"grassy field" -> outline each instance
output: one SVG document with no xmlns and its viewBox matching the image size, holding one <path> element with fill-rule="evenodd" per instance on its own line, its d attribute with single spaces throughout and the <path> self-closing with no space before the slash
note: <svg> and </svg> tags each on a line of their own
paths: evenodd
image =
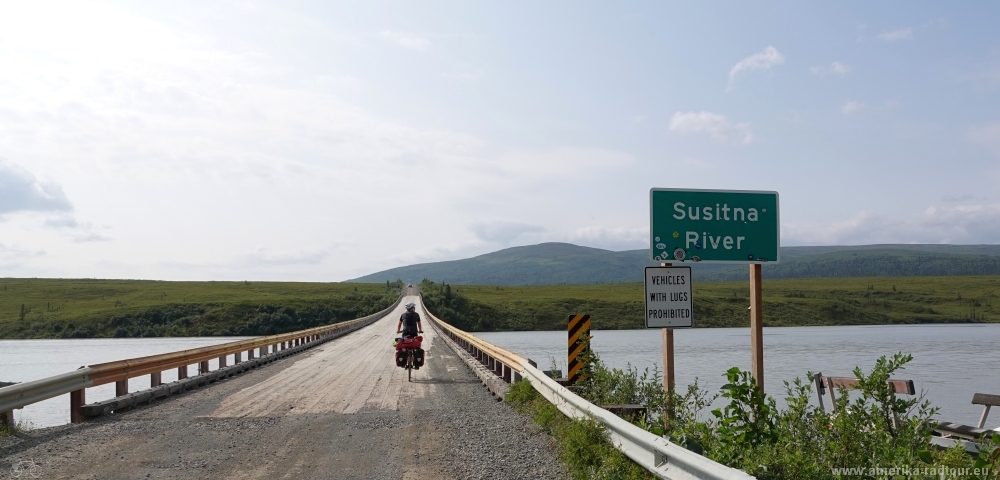
<svg viewBox="0 0 1000 480">
<path fill-rule="evenodd" d="M 994 310 L 993 301 L 1000 292 L 1000 276 L 956 276 L 952 277 L 890 277 L 791 279 L 763 280 L 764 323 L 770 326 L 922 323 L 1000 322 L 1000 304 Z M 556 330 L 565 328 L 566 315 L 589 312 L 597 329 L 620 329 L 643 328 L 643 287 L 642 283 L 583 285 L 524 286 L 453 286 L 424 282 L 422 288 L 429 308 L 446 320 L 473 331 L 510 330 Z M 695 327 L 736 327 L 748 325 L 749 285 L 745 282 L 700 282 L 694 284 Z"/>
<path fill-rule="evenodd" d="M 378 311 L 394 302 L 402 284 L 369 284 L 269 282 L 181 282 L 116 280 L 0 279 L 0 338 L 49 338 L 259 335 L 284 332 L 356 318 Z"/>
<path fill-rule="evenodd" d="M 178 282 L 106 280 L 0 279 L 0 338 L 51 338 L 263 335 L 291 331 L 360 317 L 384 308 L 396 299 L 402 284 L 238 282 Z M 1000 276 L 961 276 L 953 277 L 891 277 L 764 280 L 764 322 L 771 326 L 918 323 L 1000 322 L 1000 305 L 994 310 L 993 301 L 1000 292 Z M 562 330 L 569 313 L 590 313 L 596 329 L 643 329 L 643 284 L 620 284 L 531 286 L 454 286 L 425 282 L 421 284 L 430 311 L 468 331 L 527 330 Z M 735 327 L 748 325 L 749 282 L 697 282 L 694 287 L 696 327 Z"/>
</svg>

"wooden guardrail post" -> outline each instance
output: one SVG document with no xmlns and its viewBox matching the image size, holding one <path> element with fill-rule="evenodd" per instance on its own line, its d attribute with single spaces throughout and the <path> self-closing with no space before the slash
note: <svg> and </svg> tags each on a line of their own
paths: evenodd
<svg viewBox="0 0 1000 480">
<path fill-rule="evenodd" d="M 242 352 L 236 352 L 234 355 L 234 365 L 242 362 Z"/>
<path fill-rule="evenodd" d="M 15 423 L 13 410 L 9 410 L 11 411 L 0 412 L 0 427 L 6 426 L 11 427 L 15 426 Z"/>
<path fill-rule="evenodd" d="M 254 351 L 252 348 L 247 351 L 247 358 L 248 360 L 252 360 L 255 358 Z"/>
<path fill-rule="evenodd" d="M 85 420 L 81 411 L 81 407 L 86 404 L 85 388 L 84 388 L 70 392 L 70 411 L 71 423 L 81 423 Z"/>
<path fill-rule="evenodd" d="M 182 366 L 178 367 L 177 372 L 178 370 L 177 376 L 179 381 L 180 380 L 188 378 L 187 364 Z"/>
<path fill-rule="evenodd" d="M 162 385 L 162 372 L 155 372 L 150 374 L 150 383 L 151 389 Z"/>
<path fill-rule="evenodd" d="M 207 360 L 199 362 L 198 374 L 201 375 L 209 373 L 210 369 L 209 365 L 209 361 L 208 362 Z"/>
<path fill-rule="evenodd" d="M 227 355 L 223 355 L 219 357 L 218 362 L 218 366 L 221 370 L 221 368 L 225 368 L 227 365 Z"/>
<path fill-rule="evenodd" d="M 115 382 L 116 390 L 116 397 L 124 396 L 128 394 L 128 380 L 127 379 L 123 380 L 117 381 Z"/>
<path fill-rule="evenodd" d="M 267 347 L 265 346 L 258 348 L 258 353 L 261 358 L 267 354 Z"/>
</svg>

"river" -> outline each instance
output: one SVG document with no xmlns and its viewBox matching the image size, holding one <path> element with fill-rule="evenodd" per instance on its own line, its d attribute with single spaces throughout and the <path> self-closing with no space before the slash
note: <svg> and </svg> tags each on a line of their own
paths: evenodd
<svg viewBox="0 0 1000 480">
<path fill-rule="evenodd" d="M 806 376 L 806 371 L 820 371 L 829 376 L 851 376 L 855 365 L 868 371 L 879 356 L 898 352 L 911 353 L 915 359 L 893 377 L 914 380 L 917 391 L 942 410 L 938 418 L 969 424 L 978 420 L 982 407 L 970 404 L 974 392 L 1000 394 L 1000 371 L 996 367 L 1000 349 L 1000 324 L 965 324 L 961 325 L 916 325 L 805 327 L 770 327 L 764 329 L 765 373 L 765 391 L 780 400 L 784 395 L 783 381 Z M 15 340 L 0 340 L 0 381 L 27 381 L 70 371 L 84 365 L 230 342 L 244 337 L 208 337 L 199 338 Z M 675 331 L 675 371 L 678 388 L 682 389 L 696 378 L 705 389 L 715 393 L 723 383 L 723 373 L 732 366 L 750 369 L 749 328 L 716 328 L 712 329 L 679 329 Z M 631 363 L 641 369 L 661 364 L 660 330 L 593 331 L 593 348 L 608 366 L 622 368 Z M 549 332 L 509 332 L 477 333 L 481 338 L 535 360 L 541 369 L 549 369 L 554 358 L 557 369 L 566 370 L 566 331 Z M 36 428 L 59 425 L 68 422 L 68 394 L 15 411 L 16 418 Z M 114 397 L 114 384 L 87 389 L 87 402 L 93 402 Z M 148 387 L 148 375 L 130 380 L 130 391 Z M 1000 413 L 995 412 L 986 423 L 991 428 L 1000 426 Z M 176 369 L 162 373 L 164 382 L 176 380 Z"/>
<path fill-rule="evenodd" d="M 805 377 L 808 370 L 830 376 L 853 376 L 854 367 L 858 366 L 868 373 L 879 356 L 900 352 L 913 354 L 913 361 L 892 377 L 900 379 L 913 379 L 918 396 L 922 394 L 941 410 L 936 418 L 974 425 L 982 412 L 982 406 L 971 405 L 974 392 L 1000 394 L 1000 369 L 996 368 L 1000 350 L 1000 324 L 962 324 L 958 325 L 904 325 L 801 327 L 769 327 L 764 329 L 765 391 L 784 405 L 785 390 L 783 382 Z M 724 383 L 724 372 L 734 365 L 746 371 L 750 368 L 750 328 L 675 329 L 675 377 L 678 391 L 682 391 L 697 378 L 700 386 L 715 394 Z M 592 348 L 609 367 L 623 368 L 629 364 L 642 369 L 662 365 L 660 330 L 641 330 L 593 331 Z M 544 370 L 549 370 L 553 358 L 558 369 L 566 373 L 567 335 L 565 331 L 550 332 L 497 332 L 476 334 L 483 339 L 531 358 Z M 993 412 L 986 424 L 990 429 L 1000 425 L 1000 413 Z M 723 405 L 720 399 L 713 406 Z"/>
<path fill-rule="evenodd" d="M 235 341 L 250 337 L 178 337 L 174 338 L 62 339 L 28 340 L 0 340 L 0 382 L 20 382 L 34 380 L 72 371 L 82 366 L 124 359 L 158 354 Z M 45 427 L 66 424 L 69 420 L 69 395 L 65 394 L 15 411 L 15 419 L 29 427 Z M 113 398 L 115 394 L 114 383 L 86 389 L 87 402 L 91 403 Z M 149 375 L 129 380 L 129 391 L 135 391 L 149 387 Z M 177 380 L 176 368 L 162 373 L 162 382 L 168 382 Z M 218 359 L 210 361 L 211 370 L 217 369 Z M 189 367 L 189 375 L 195 375 L 197 367 Z"/>
</svg>

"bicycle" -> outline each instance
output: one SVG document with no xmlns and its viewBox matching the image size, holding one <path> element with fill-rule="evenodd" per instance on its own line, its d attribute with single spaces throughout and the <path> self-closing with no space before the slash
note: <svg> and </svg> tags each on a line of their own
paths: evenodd
<svg viewBox="0 0 1000 480">
<path fill-rule="evenodd" d="M 417 370 L 424 365 L 424 352 L 420 347 L 423 337 L 419 336 L 416 337 L 409 337 L 397 338 L 395 345 L 397 350 L 396 355 L 396 365 L 407 370 L 407 378 L 408 382 L 412 382 L 412 371 Z"/>
<path fill-rule="evenodd" d="M 40 466 L 30 459 L 16 462 L 12 462 L 11 475 L 14 478 L 20 478 L 25 474 L 26 474 L 33 478 L 39 478 L 40 474 Z"/>
</svg>

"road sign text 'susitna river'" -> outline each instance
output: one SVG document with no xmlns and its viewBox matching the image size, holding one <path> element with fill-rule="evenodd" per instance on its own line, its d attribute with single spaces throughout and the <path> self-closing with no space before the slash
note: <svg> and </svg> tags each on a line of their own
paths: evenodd
<svg viewBox="0 0 1000 480">
<path fill-rule="evenodd" d="M 653 188 L 650 192 L 650 212 L 651 256 L 654 261 L 669 262 L 754 263 L 779 261 L 779 205 L 777 192 L 662 189 Z"/>
</svg>

